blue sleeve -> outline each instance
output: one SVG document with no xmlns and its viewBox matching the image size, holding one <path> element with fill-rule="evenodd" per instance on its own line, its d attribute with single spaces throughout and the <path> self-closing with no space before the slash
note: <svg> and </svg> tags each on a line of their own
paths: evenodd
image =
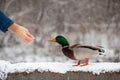
<svg viewBox="0 0 120 80">
<path fill-rule="evenodd" d="M 0 29 L 3 33 L 4 32 L 8 31 L 8 29 L 14 22 L 9 18 L 2 12 L 0 10 Z"/>
</svg>

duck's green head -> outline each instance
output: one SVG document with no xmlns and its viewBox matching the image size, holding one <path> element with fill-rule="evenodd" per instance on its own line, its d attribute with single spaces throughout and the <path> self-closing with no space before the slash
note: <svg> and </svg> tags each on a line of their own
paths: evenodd
<svg viewBox="0 0 120 80">
<path fill-rule="evenodd" d="M 63 46 L 61 47 L 68 46 L 69 46 L 69 44 L 66 38 L 62 36 L 58 36 L 55 38 L 53 38 L 48 41 L 52 42 L 56 42 L 60 44 L 61 45 Z"/>
</svg>

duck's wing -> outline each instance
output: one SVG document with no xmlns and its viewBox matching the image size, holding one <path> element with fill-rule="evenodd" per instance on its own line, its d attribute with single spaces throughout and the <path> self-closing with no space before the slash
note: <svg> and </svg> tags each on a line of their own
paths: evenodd
<svg viewBox="0 0 120 80">
<path fill-rule="evenodd" d="M 85 45 L 79 44 L 75 44 L 69 47 L 72 49 L 77 48 L 87 48 L 93 50 L 100 50 L 101 48 L 101 46 L 97 46 Z"/>
<path fill-rule="evenodd" d="M 101 55 L 106 51 L 104 50 L 103 50 L 101 46 L 97 46 L 85 45 L 79 44 L 75 44 L 69 47 L 69 48 L 74 50 L 75 54 L 74 54 L 76 59 L 84 60 L 82 59 L 87 58 L 92 58 L 96 56 L 97 56 L 96 52 L 100 55 Z M 79 48 L 81 49 L 78 49 Z M 86 50 L 87 49 L 89 50 Z"/>
</svg>

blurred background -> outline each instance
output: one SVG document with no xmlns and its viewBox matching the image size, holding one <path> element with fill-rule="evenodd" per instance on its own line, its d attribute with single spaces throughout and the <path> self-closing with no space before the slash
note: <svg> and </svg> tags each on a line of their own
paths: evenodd
<svg viewBox="0 0 120 80">
<path fill-rule="evenodd" d="M 61 46 L 57 44 L 48 42 L 49 39 L 58 35 L 63 35 L 67 38 L 71 45 L 77 43 L 87 44 L 94 45 L 100 45 L 104 47 L 106 51 L 106 56 L 101 56 L 94 58 L 95 63 L 96 62 L 119 62 L 120 60 L 120 0 L 0 0 L 0 10 L 2 11 L 17 23 L 29 29 L 30 31 L 36 38 L 31 44 L 26 45 L 19 40 L 17 36 L 10 32 L 5 33 L 1 32 L 0 33 L 0 60 L 6 60 L 12 62 L 10 63 L 23 62 L 39 62 L 48 61 L 67 62 L 72 61 L 64 56 L 61 50 Z"/>
</svg>

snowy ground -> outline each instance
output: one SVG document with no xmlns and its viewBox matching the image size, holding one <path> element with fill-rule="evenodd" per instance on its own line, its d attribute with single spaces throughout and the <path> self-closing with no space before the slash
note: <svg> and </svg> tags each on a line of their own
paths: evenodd
<svg viewBox="0 0 120 80">
<path fill-rule="evenodd" d="M 74 63 L 64 63 L 52 62 L 48 62 L 32 63 L 22 63 L 12 64 L 6 61 L 0 61 L 0 79 L 5 79 L 3 78 L 7 77 L 7 73 L 23 72 L 25 72 L 29 73 L 34 71 L 37 70 L 40 72 L 47 71 L 49 71 L 57 73 L 61 73 L 63 74 L 67 72 L 68 71 L 79 71 L 88 72 L 92 72 L 93 74 L 97 74 L 99 75 L 100 73 L 111 72 L 119 72 L 120 70 L 120 63 L 90 63 L 90 65 L 83 67 L 78 66 L 76 67 L 71 65 Z"/>
</svg>

